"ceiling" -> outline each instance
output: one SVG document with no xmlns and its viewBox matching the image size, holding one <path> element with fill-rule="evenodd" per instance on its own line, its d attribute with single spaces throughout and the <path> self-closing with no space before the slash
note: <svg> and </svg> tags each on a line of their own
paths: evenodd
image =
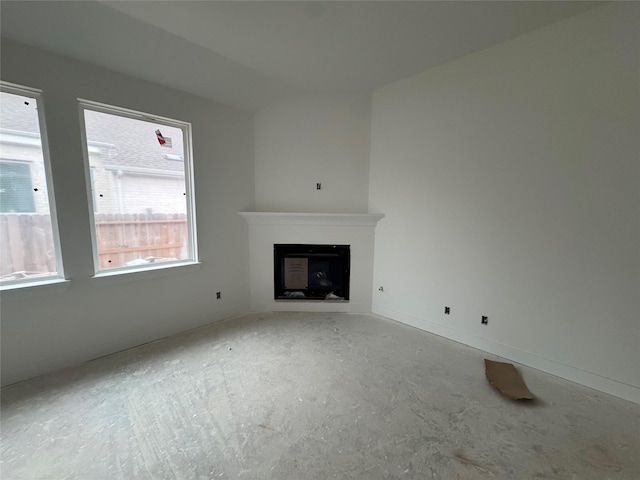
<svg viewBox="0 0 640 480">
<path fill-rule="evenodd" d="M 31 2 L 3 0 L 0 4 L 1 36 L 251 111 L 257 111 L 292 95 L 309 92 L 351 92 L 368 91 L 498 43 L 596 6 L 602 2 L 580 1 L 172 1 L 56 1 Z"/>
</svg>

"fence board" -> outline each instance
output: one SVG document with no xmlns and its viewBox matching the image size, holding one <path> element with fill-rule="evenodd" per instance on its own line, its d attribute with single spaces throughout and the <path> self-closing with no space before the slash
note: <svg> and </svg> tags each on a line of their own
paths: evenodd
<svg viewBox="0 0 640 480">
<path fill-rule="evenodd" d="M 106 269 L 124 266 L 129 261 L 154 257 L 154 259 L 169 258 L 179 259 L 182 252 L 188 244 L 188 237 L 186 215 L 147 214 L 98 214 L 95 219 L 96 235 L 96 242 L 98 250 L 98 261 L 100 268 Z M 0 259 L 0 275 L 6 275 L 21 271 L 49 273 L 56 272 L 55 251 L 50 221 L 50 217 L 46 215 L 19 213 L 0 213 L 0 241 L 2 248 Z"/>
<path fill-rule="evenodd" d="M 9 246 L 11 253 L 12 272 L 25 271 L 24 256 L 24 250 L 21 235 L 20 220 L 20 216 L 16 215 L 11 215 L 8 217 L 9 241 Z"/>
</svg>

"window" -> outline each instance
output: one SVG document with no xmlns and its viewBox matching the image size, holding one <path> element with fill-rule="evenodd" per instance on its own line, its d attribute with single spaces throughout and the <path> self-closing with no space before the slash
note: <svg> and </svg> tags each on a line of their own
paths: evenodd
<svg viewBox="0 0 640 480">
<path fill-rule="evenodd" d="M 81 100 L 80 106 L 84 124 L 84 142 L 87 167 L 87 183 L 90 189 L 89 199 L 92 213 L 95 271 L 99 272 L 151 268 L 175 263 L 196 262 L 196 258 L 190 137 L 190 127 L 187 123 Z"/>
<path fill-rule="evenodd" d="M 0 81 L 0 280 L 0 287 L 46 281 L 63 277 L 62 267 L 54 205 L 42 105 L 39 91 L 6 83 Z"/>
</svg>

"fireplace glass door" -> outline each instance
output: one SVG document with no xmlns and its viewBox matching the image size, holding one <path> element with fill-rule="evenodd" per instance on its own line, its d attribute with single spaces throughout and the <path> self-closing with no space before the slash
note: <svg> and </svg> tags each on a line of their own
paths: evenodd
<svg viewBox="0 0 640 480">
<path fill-rule="evenodd" d="M 344 301 L 349 300 L 350 254 L 350 245 L 314 245 L 292 244 L 274 244 L 274 299 L 279 300 L 315 300 Z"/>
</svg>

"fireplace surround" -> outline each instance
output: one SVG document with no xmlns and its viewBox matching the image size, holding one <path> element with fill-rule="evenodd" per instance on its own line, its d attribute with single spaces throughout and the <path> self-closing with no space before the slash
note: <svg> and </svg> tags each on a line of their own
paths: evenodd
<svg viewBox="0 0 640 480">
<path fill-rule="evenodd" d="M 248 224 L 250 266 L 249 273 L 251 310 L 256 311 L 349 312 L 354 313 L 370 312 L 373 292 L 373 269 L 374 233 L 376 224 L 384 218 L 382 214 L 271 212 L 239 212 Z M 274 299 L 274 244 L 297 244 L 350 245 L 350 258 L 349 301 L 312 301 L 301 299 L 282 301 Z"/>
</svg>

